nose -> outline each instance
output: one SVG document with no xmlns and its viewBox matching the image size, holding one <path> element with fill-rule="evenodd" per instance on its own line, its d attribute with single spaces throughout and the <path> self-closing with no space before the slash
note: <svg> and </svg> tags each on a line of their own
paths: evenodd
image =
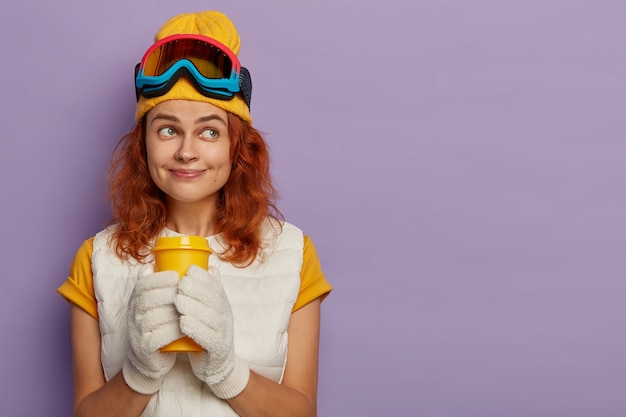
<svg viewBox="0 0 626 417">
<path fill-rule="evenodd" d="M 193 161 L 198 159 L 198 155 L 194 141 L 194 137 L 186 136 L 181 139 L 180 144 L 176 152 L 175 156 L 176 160 L 183 162 Z"/>
</svg>

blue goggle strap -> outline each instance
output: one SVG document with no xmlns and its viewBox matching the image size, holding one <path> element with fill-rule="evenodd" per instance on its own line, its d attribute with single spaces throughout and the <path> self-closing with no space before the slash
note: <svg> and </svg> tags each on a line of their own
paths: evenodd
<svg viewBox="0 0 626 417">
<path fill-rule="evenodd" d="M 228 100 L 232 98 L 235 93 L 241 93 L 248 107 L 250 106 L 252 87 L 250 73 L 246 68 L 241 67 L 241 75 L 233 73 L 231 78 L 215 79 L 204 77 L 189 60 L 183 59 L 178 61 L 173 65 L 164 73 L 159 76 L 145 76 L 138 63 L 135 76 L 136 96 L 137 100 L 142 95 L 149 97 L 154 97 L 165 94 L 178 80 L 181 76 L 185 75 L 191 81 L 201 94 L 218 99 Z"/>
<path fill-rule="evenodd" d="M 137 75 L 135 82 L 137 88 L 142 89 L 166 85 L 169 80 L 181 69 L 185 68 L 192 77 L 202 86 L 209 89 L 223 90 L 232 93 L 236 93 L 240 91 L 239 82 L 239 77 L 237 73 L 233 73 L 230 78 L 213 79 L 204 77 L 188 59 L 181 59 L 175 63 L 162 74 L 158 76 L 145 76 L 142 69 Z"/>
</svg>

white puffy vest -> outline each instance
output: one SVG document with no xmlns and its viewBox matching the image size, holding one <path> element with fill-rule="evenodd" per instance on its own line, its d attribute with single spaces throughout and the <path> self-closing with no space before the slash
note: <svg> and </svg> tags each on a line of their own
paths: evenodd
<svg viewBox="0 0 626 417">
<path fill-rule="evenodd" d="M 264 228 L 265 249 L 249 267 L 238 268 L 229 263 L 223 262 L 213 253 L 208 262 L 220 271 L 222 283 L 231 304 L 234 317 L 235 354 L 247 361 L 253 371 L 277 382 L 282 380 L 287 354 L 287 329 L 292 309 L 299 293 L 303 251 L 303 232 L 289 223 L 283 223 L 282 233 L 276 235 L 278 229 L 268 220 Z M 97 300 L 101 338 L 101 358 L 106 380 L 111 378 L 120 371 L 127 355 L 128 341 L 126 316 L 128 301 L 134 287 L 138 273 L 142 265 L 133 260 L 121 262 L 110 243 L 113 225 L 95 235 L 92 262 L 95 295 Z M 176 365 L 166 377 L 160 391 L 152 396 L 142 415 L 146 417 L 203 416 L 237 416 L 226 402 L 215 397 L 207 386 L 194 376 L 186 354 L 178 354 Z M 218 253 L 224 250 L 218 236 L 207 237 L 212 250 Z M 178 233 L 165 229 L 161 236 L 178 236 Z"/>
</svg>

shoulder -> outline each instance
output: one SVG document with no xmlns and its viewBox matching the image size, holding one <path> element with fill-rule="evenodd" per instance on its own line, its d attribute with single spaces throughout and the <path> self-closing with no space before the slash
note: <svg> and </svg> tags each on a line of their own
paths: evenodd
<svg viewBox="0 0 626 417">
<path fill-rule="evenodd" d="M 115 252 L 115 235 L 118 229 L 118 224 L 113 224 L 96 233 L 93 239 L 93 247 L 94 253 L 99 252 L 97 251 L 111 252 L 111 251 Z"/>
<path fill-rule="evenodd" d="M 111 239 L 117 229 L 117 224 L 113 224 L 101 230 L 95 234 L 94 239 L 94 240 Z"/>
<path fill-rule="evenodd" d="M 296 226 L 286 221 L 279 221 L 269 217 L 263 225 L 262 234 L 264 242 L 264 247 L 271 248 L 287 248 L 292 247 L 302 249 L 304 245 L 304 234 L 302 230 Z"/>
<path fill-rule="evenodd" d="M 297 227 L 290 223 L 271 218 L 267 218 L 261 227 L 261 248 L 257 255 L 254 263 L 264 264 L 271 259 L 280 259 L 286 256 L 290 258 L 297 259 L 301 262 L 304 246 L 304 236 L 302 231 Z"/>
</svg>

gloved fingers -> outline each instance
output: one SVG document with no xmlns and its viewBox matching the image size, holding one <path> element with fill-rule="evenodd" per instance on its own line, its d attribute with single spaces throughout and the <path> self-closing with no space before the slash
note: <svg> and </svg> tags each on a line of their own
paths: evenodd
<svg viewBox="0 0 626 417">
<path fill-rule="evenodd" d="M 221 287 L 221 276 L 218 269 L 213 266 L 209 266 L 208 270 L 201 268 L 196 265 L 191 265 L 188 269 L 185 276 L 189 277 L 195 280 L 196 279 L 201 282 L 205 282 L 213 286 L 217 286 Z"/>
<path fill-rule="evenodd" d="M 163 370 L 166 369 L 171 368 L 176 359 L 175 353 L 171 352 L 159 353 L 161 352 L 153 353 L 149 356 L 151 360 L 147 362 L 141 361 L 142 360 L 131 352 L 129 354 L 129 360 L 136 369 L 140 369 L 141 373 L 151 378 L 158 378 L 162 377 L 164 373 Z"/>
<path fill-rule="evenodd" d="M 157 327 L 150 332 L 143 334 L 143 341 L 146 352 L 156 352 L 161 348 L 178 339 L 184 336 L 179 326 L 179 322 L 167 322 Z"/>
<path fill-rule="evenodd" d="M 135 291 L 142 292 L 149 289 L 160 288 L 172 287 L 176 287 L 178 283 L 179 279 L 178 273 L 175 271 L 160 271 L 162 272 L 157 272 L 147 275 L 138 277 L 135 287 Z"/>
<path fill-rule="evenodd" d="M 215 306 L 219 304 L 227 304 L 227 298 L 223 287 L 217 278 L 211 275 L 205 270 L 203 274 L 196 272 L 190 268 L 189 275 L 184 276 L 180 281 L 178 287 L 178 292 L 189 297 L 197 300 L 204 304 Z"/>
<path fill-rule="evenodd" d="M 152 355 L 162 347 L 184 336 L 180 328 L 178 321 L 174 322 L 170 321 L 154 327 L 149 331 L 143 331 L 137 328 L 129 328 L 129 342 L 131 347 L 131 351 L 136 353 L 137 357 L 144 357 Z"/>
<path fill-rule="evenodd" d="M 180 321 L 180 330 L 186 335 L 194 340 L 208 352 L 214 351 L 216 347 L 221 344 L 220 341 L 223 337 L 222 332 L 218 329 L 208 326 L 197 318 L 192 316 L 181 316 Z"/>
<path fill-rule="evenodd" d="M 179 279 L 178 274 L 174 271 L 163 271 L 138 278 L 133 293 L 133 303 L 137 311 L 141 312 L 157 306 L 172 303 L 177 292 L 177 287 Z"/>
<path fill-rule="evenodd" d="M 190 317 L 194 317 L 203 325 L 215 328 L 221 326 L 224 321 L 228 319 L 232 315 L 230 311 L 224 303 L 219 303 L 216 305 L 207 305 L 196 299 L 183 294 L 178 294 L 175 299 L 175 305 L 177 310 L 180 314 L 181 318 L 186 316 Z"/>
<path fill-rule="evenodd" d="M 148 310 L 142 313 L 135 314 L 135 325 L 138 332 L 143 334 L 154 331 L 157 328 L 163 325 L 171 322 L 175 323 L 179 323 L 179 314 L 176 308 L 172 303 L 168 305 L 160 306 Z"/>
<path fill-rule="evenodd" d="M 173 305 L 177 294 L 177 287 L 165 287 L 161 288 L 149 289 L 139 294 L 134 300 L 136 314 L 142 314 L 154 308 L 161 307 L 159 306 Z"/>
</svg>

